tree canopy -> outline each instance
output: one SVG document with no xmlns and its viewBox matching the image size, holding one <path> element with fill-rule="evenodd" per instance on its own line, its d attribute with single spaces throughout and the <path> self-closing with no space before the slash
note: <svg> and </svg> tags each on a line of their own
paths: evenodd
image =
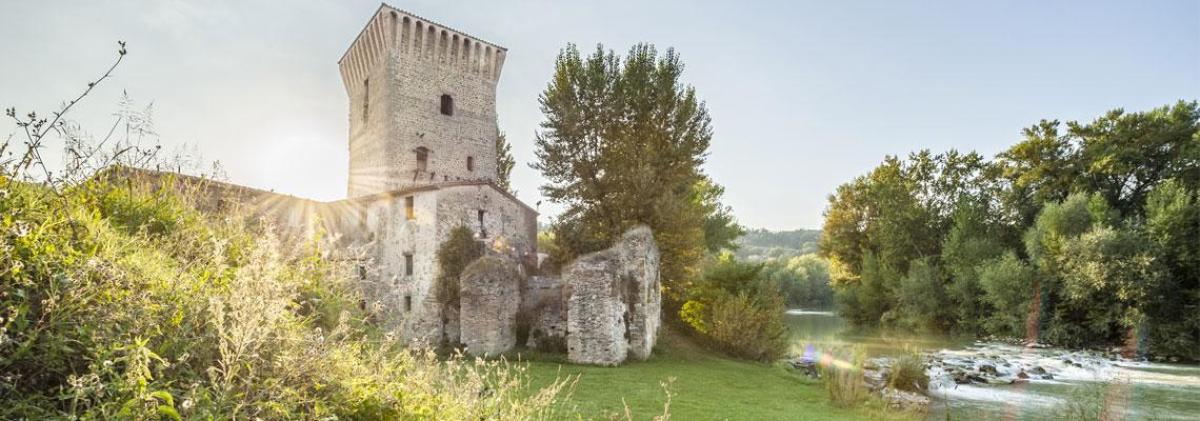
<svg viewBox="0 0 1200 421">
<path fill-rule="evenodd" d="M 563 49 L 557 58 L 554 75 L 539 99 L 544 118 L 535 140 L 537 161 L 532 164 L 548 181 L 540 189 L 551 201 L 565 205 L 565 210 L 552 227 L 560 262 L 581 254 L 606 248 L 624 231 L 640 223 L 651 226 L 662 254 L 662 275 L 669 300 L 679 300 L 684 283 L 695 277 L 697 264 L 706 251 L 730 246 L 740 231 L 727 208 L 718 202 L 723 190 L 701 171 L 712 139 L 711 119 L 703 102 L 698 99 L 695 89 L 680 81 L 684 65 L 673 48 L 660 55 L 653 45 L 637 44 L 622 58 L 598 45 L 592 54 L 584 57 L 573 44 Z"/>
<path fill-rule="evenodd" d="M 1195 198 L 1200 187 L 1200 112 L 1196 102 L 1182 102 L 1143 112 L 1110 111 L 1090 122 L 1043 120 L 1023 130 L 1023 140 L 989 160 L 975 153 L 918 151 L 906 159 L 890 156 L 871 172 L 838 187 L 829 199 L 820 247 L 829 264 L 843 314 L 858 324 L 1029 337 L 1069 345 L 1116 344 L 1143 337 L 1153 353 L 1200 358 L 1200 264 L 1200 209 Z"/>
</svg>

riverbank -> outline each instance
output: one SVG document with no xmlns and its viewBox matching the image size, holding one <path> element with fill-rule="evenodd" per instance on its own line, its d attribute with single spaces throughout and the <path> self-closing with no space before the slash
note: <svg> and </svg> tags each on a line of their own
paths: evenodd
<svg viewBox="0 0 1200 421">
<path fill-rule="evenodd" d="M 1099 411 L 1131 419 L 1194 419 L 1194 414 L 1200 413 L 1200 365 L 1160 363 L 1123 358 L 1110 352 L 1070 349 L 1042 345 L 1028 346 L 1001 341 L 969 340 L 934 335 L 911 336 L 893 332 L 863 331 L 854 329 L 834 313 L 811 311 L 789 311 L 789 323 L 793 332 L 793 354 L 799 355 L 805 347 L 813 347 L 816 352 L 844 352 L 851 348 L 870 358 L 885 359 L 912 353 L 924 354 L 930 383 L 929 393 L 934 399 L 930 408 L 930 419 L 1057 419 L 1095 419 Z"/>
<path fill-rule="evenodd" d="M 827 390 L 820 381 L 807 378 L 779 365 L 767 365 L 730 359 L 699 347 L 683 335 L 665 328 L 653 356 L 645 362 L 632 362 L 613 368 L 575 365 L 560 361 L 550 360 L 550 356 L 534 355 L 528 366 L 533 388 L 545 386 L 558 378 L 573 376 L 578 378 L 571 401 L 582 413 L 603 419 L 612 414 L 623 414 L 627 405 L 634 419 L 646 419 L 662 413 L 666 397 L 662 384 L 669 381 L 671 418 L 682 420 L 753 420 L 776 419 L 801 420 L 857 420 L 878 419 L 884 414 L 867 408 L 843 409 L 830 404 Z M 886 418 L 897 419 L 895 413 L 888 413 Z"/>
</svg>

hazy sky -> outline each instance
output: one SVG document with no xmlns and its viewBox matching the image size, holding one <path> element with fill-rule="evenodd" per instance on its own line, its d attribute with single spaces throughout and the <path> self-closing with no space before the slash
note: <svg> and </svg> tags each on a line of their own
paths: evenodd
<svg viewBox="0 0 1200 421">
<path fill-rule="evenodd" d="M 532 138 L 541 117 L 536 100 L 549 78 L 557 50 L 571 42 L 589 52 L 597 42 L 622 52 L 639 40 L 678 49 L 687 65 L 684 77 L 709 105 L 716 133 L 706 171 L 727 188 L 726 200 L 744 225 L 778 229 L 819 228 L 826 197 L 837 185 L 871 169 L 887 154 L 905 154 L 918 148 L 977 150 L 990 156 L 1019 139 L 1019 130 L 1042 118 L 1089 119 L 1113 107 L 1141 110 L 1200 95 L 1200 1 L 1146 2 L 877 2 L 521 1 L 396 1 L 390 4 L 510 48 L 498 89 L 498 114 L 518 162 L 513 179 L 523 201 L 537 203 L 540 175 L 526 165 L 533 157 Z M 0 106 L 50 111 L 108 66 L 120 39 L 128 42 L 130 54 L 115 75 L 74 116 L 93 132 L 106 132 L 122 89 L 142 104 L 154 102 L 156 128 L 168 149 L 190 144 L 204 159 L 220 161 L 233 182 L 316 199 L 335 200 L 345 196 L 347 172 L 347 104 L 336 62 L 378 6 L 379 1 L 0 1 Z M 12 123 L 4 122 L 0 134 L 12 132 Z"/>
</svg>

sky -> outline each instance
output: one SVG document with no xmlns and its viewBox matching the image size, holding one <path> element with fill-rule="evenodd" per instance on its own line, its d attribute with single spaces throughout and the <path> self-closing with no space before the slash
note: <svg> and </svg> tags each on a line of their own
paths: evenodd
<svg viewBox="0 0 1200 421">
<path fill-rule="evenodd" d="M 918 149 L 976 151 L 990 156 L 1020 140 L 1020 130 L 1042 119 L 1089 120 L 1110 109 L 1142 110 L 1200 97 L 1200 1 L 1097 2 L 769 1 L 474 1 L 394 0 L 392 5 L 509 48 L 497 93 L 499 125 L 506 132 L 518 164 L 512 178 L 519 197 L 530 205 L 539 201 L 540 174 L 527 165 L 534 159 L 533 138 L 542 117 L 536 100 L 550 78 L 557 52 L 570 42 L 589 52 L 598 43 L 622 53 L 638 41 L 677 49 L 686 65 L 683 78 L 707 104 L 715 132 L 705 171 L 726 188 L 725 200 L 743 226 L 777 230 L 820 227 L 828 195 L 840 184 L 869 171 L 887 155 L 903 155 Z M 153 103 L 154 129 L 168 151 L 187 151 L 194 159 L 219 162 L 232 182 L 318 200 L 337 200 L 346 196 L 348 106 L 336 62 L 380 3 L 372 0 L 264 1 L 44 1 L 0 0 L 0 106 L 48 113 L 76 95 L 116 58 L 116 40 L 127 41 L 129 54 L 113 76 L 70 115 L 91 132 L 107 132 L 123 92 L 142 107 Z M 559 212 L 553 204 L 543 203 L 543 220 Z M 0 123 L 0 137 L 14 131 L 11 120 Z"/>
</svg>

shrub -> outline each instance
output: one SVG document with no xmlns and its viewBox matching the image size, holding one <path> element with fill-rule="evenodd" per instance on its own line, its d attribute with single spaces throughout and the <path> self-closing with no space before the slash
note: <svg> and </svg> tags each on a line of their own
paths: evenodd
<svg viewBox="0 0 1200 421">
<path fill-rule="evenodd" d="M 761 361 L 770 361 L 778 358 L 786 350 L 787 328 L 784 319 L 786 310 L 783 295 L 775 283 L 760 279 L 761 265 L 741 263 L 734 260 L 731 254 L 725 254 L 707 269 L 700 282 L 689 291 L 689 298 L 679 313 L 681 320 L 706 339 L 716 348 L 735 357 Z"/>
<path fill-rule="evenodd" d="M 0 172 L 0 296 L 0 419 L 78 418 L 292 419 L 297 418 L 387 419 L 423 417 L 522 419 L 555 417 L 566 384 L 560 382 L 527 395 L 523 371 L 503 361 L 473 361 L 457 355 L 440 360 L 430 351 L 406 349 L 398 339 L 363 321 L 368 317 L 356 304 L 364 298 L 348 266 L 320 256 L 317 238 L 302 244 L 286 244 L 267 231 L 253 231 L 235 217 L 201 214 L 188 205 L 191 198 L 134 184 L 121 186 L 95 181 L 63 189 L 20 183 Z"/>
<path fill-rule="evenodd" d="M 436 255 L 440 274 L 437 282 L 436 296 L 440 304 L 457 307 L 459 300 L 459 277 L 468 265 L 483 255 L 483 248 L 469 228 L 460 225 L 450 231 L 448 238 L 439 248 Z"/>
<path fill-rule="evenodd" d="M 760 361 L 771 361 L 780 357 L 786 348 L 787 331 L 783 319 L 786 309 L 781 295 L 761 294 L 753 297 L 747 291 L 736 294 L 723 294 L 712 303 L 710 327 L 708 336 L 719 345 L 721 349 L 730 354 L 742 358 Z"/>
<path fill-rule="evenodd" d="M 925 369 L 925 363 L 923 357 L 917 353 L 910 353 L 899 357 L 894 360 L 890 368 L 889 387 L 900 390 L 922 393 L 928 389 L 929 379 Z"/>
</svg>

